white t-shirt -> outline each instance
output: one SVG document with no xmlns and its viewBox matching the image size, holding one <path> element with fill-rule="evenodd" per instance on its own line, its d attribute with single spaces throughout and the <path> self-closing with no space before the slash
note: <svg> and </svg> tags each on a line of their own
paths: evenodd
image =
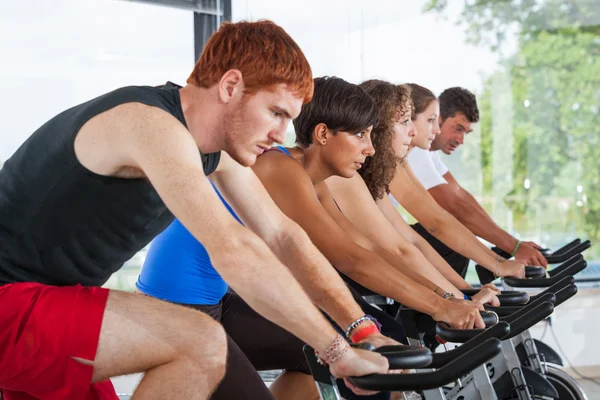
<svg viewBox="0 0 600 400">
<path fill-rule="evenodd" d="M 439 185 L 448 183 L 443 177 L 449 170 L 440 158 L 439 151 L 429 151 L 414 147 L 409 153 L 407 157 L 407 161 L 413 172 L 422 185 L 428 190 Z"/>
</svg>

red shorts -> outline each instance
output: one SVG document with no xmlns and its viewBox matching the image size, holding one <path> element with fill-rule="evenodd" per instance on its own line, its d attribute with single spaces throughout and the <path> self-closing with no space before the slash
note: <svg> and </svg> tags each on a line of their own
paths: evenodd
<svg viewBox="0 0 600 400">
<path fill-rule="evenodd" d="M 76 361 L 71 357 L 76 357 L 88 360 L 95 359 L 104 312 L 109 291 L 101 288 L 76 286 L 68 287 L 58 287 L 32 283 L 17 283 L 0 286 L 0 387 L 5 400 L 30 400 L 34 399 L 47 400 L 85 399 L 92 400 L 118 399 L 110 380 L 92 384 L 93 367 Z"/>
</svg>

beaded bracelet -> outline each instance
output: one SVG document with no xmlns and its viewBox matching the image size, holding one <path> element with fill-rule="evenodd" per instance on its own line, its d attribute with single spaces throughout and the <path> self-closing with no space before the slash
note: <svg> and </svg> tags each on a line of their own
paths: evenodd
<svg viewBox="0 0 600 400">
<path fill-rule="evenodd" d="M 381 331 L 381 325 L 375 318 L 370 315 L 367 314 L 362 317 L 359 318 L 350 324 L 345 333 L 346 337 L 350 339 L 350 333 L 357 327 L 362 323 L 366 321 L 370 321 L 374 322 L 377 327 L 379 332 Z"/>
<path fill-rule="evenodd" d="M 327 365 L 335 363 L 338 360 L 350 349 L 350 345 L 345 338 L 338 334 L 335 339 L 327 349 L 321 354 L 315 350 L 315 354 L 317 358 L 317 362 L 322 365 Z"/>
</svg>

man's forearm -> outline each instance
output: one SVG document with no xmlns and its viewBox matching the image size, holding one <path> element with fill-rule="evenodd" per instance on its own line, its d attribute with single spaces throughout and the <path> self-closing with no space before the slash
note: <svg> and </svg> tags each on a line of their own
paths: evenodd
<svg viewBox="0 0 600 400">
<path fill-rule="evenodd" d="M 330 345 L 337 334 L 331 325 L 318 310 L 289 271 L 259 238 L 247 234 L 232 235 L 235 239 L 222 244 L 218 252 L 209 252 L 211 258 L 216 269 L 224 279 L 249 306 L 264 317 L 287 330 L 319 351 L 323 351 Z"/>
<path fill-rule="evenodd" d="M 461 207 L 460 215 L 458 219 L 477 236 L 478 236 L 497 246 L 508 253 L 512 253 L 516 245 L 517 240 L 498 226 L 470 193 L 464 192 L 462 195 L 463 201 L 467 201 L 468 207 Z"/>
<path fill-rule="evenodd" d="M 333 319 L 344 329 L 357 319 L 365 314 L 354 299 L 347 286 L 338 273 L 312 243 L 304 231 L 296 225 L 286 229 L 284 233 L 278 237 L 272 248 L 274 252 L 278 257 L 290 270 L 313 302 Z"/>
</svg>

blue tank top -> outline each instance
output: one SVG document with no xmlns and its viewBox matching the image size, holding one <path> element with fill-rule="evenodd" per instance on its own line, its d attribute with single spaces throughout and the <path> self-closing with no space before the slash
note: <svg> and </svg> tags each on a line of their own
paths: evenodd
<svg viewBox="0 0 600 400">
<path fill-rule="evenodd" d="M 218 304 L 228 289 L 228 285 L 214 268 L 203 245 L 195 239 L 177 218 L 160 234 L 152 241 L 136 285 L 137 289 L 146 294 L 167 301 L 184 304 L 192 304 L 213 305 Z M 238 217 L 214 186 L 213 187 L 230 213 L 241 223 Z"/>
</svg>

